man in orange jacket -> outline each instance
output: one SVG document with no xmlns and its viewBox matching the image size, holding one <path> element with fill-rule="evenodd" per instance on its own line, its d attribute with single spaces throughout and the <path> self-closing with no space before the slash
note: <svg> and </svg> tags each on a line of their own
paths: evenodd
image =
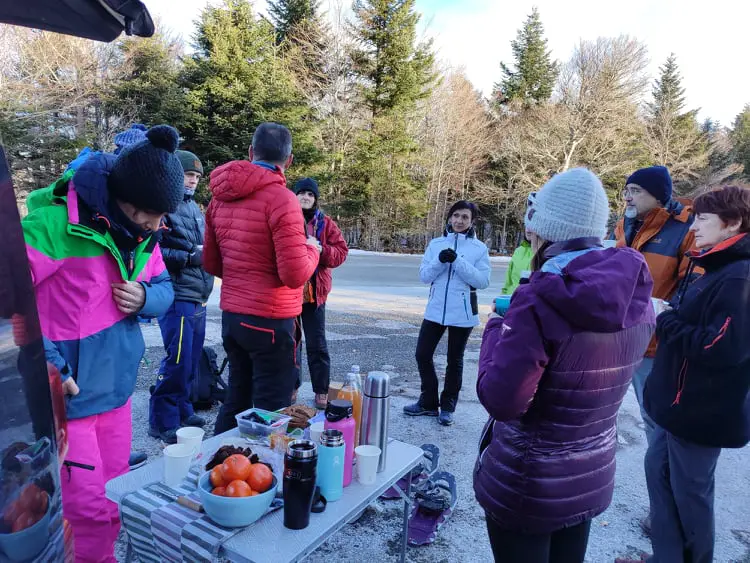
<svg viewBox="0 0 750 563">
<path fill-rule="evenodd" d="M 616 224 L 615 233 L 618 247 L 628 246 L 642 253 L 647 263 L 654 282 L 653 298 L 669 300 L 676 291 L 681 280 L 685 276 L 689 262 L 686 254 L 694 244 L 694 235 L 689 230 L 692 220 L 692 209 L 672 198 L 672 180 L 667 167 L 653 166 L 638 170 L 627 179 L 623 193 L 626 204 L 625 216 Z M 633 383 L 645 425 L 648 440 L 654 425 L 643 408 L 643 388 L 652 367 L 657 345 L 655 337 L 648 347 L 645 358 L 634 374 Z"/>
<path fill-rule="evenodd" d="M 648 265 L 654 284 L 652 297 L 664 300 L 670 300 L 687 272 L 689 261 L 686 254 L 694 246 L 694 235 L 689 229 L 693 221 L 692 208 L 672 198 L 672 180 L 667 167 L 653 166 L 637 170 L 627 179 L 623 194 L 626 204 L 625 216 L 616 224 L 615 233 L 618 247 L 628 246 L 642 253 Z M 640 408 L 647 440 L 650 445 L 655 425 L 643 407 L 643 393 L 646 380 L 652 370 L 657 344 L 655 336 L 651 341 L 642 362 L 633 374 L 633 385 Z M 641 524 L 646 533 L 650 533 L 650 510 L 649 515 Z"/>
</svg>

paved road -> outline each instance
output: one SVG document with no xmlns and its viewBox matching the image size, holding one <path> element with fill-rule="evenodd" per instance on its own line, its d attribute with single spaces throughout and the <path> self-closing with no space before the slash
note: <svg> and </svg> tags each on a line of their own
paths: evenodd
<svg viewBox="0 0 750 563">
<path fill-rule="evenodd" d="M 434 419 L 410 419 L 401 414 L 401 408 L 419 396 L 419 380 L 413 355 L 428 290 L 417 279 L 420 257 L 364 255 L 355 254 L 335 273 L 333 290 L 328 307 L 327 330 L 332 358 L 332 379 L 341 380 L 352 364 L 360 364 L 364 370 L 385 368 L 395 374 L 391 416 L 391 433 L 396 438 L 416 444 L 431 442 L 442 448 L 441 467 L 456 475 L 460 498 L 456 512 L 439 533 L 437 541 L 429 547 L 410 549 L 408 560 L 414 562 L 458 561 L 467 563 L 492 561 L 483 514 L 474 500 L 471 477 L 480 432 L 487 414 L 477 400 L 475 389 L 481 329 L 475 330 L 467 348 L 463 388 L 455 425 L 450 428 L 440 427 Z M 647 501 L 643 471 L 643 457 L 646 445 L 635 395 L 630 391 L 625 400 L 618 421 L 619 437 L 617 486 L 611 508 L 594 522 L 587 558 L 588 563 L 612 562 L 615 556 L 634 555 L 649 548 L 649 542 L 640 532 L 636 521 L 646 513 Z M 726 450 L 720 459 L 717 475 L 717 562 L 750 562 L 750 450 Z M 347 527 L 319 548 L 307 561 L 326 563 L 333 558 L 343 562 L 376 561 L 395 561 L 398 552 L 401 511 L 399 503 L 392 501 L 373 504 L 358 522 Z M 160 444 L 146 435 L 148 391 L 162 355 L 160 337 L 156 325 L 144 328 L 148 349 L 134 400 L 134 439 L 136 446 L 158 456 Z M 223 355 L 220 344 L 220 316 L 217 290 L 209 305 L 208 343 Z M 480 294 L 480 303 L 486 306 L 498 292 L 504 276 L 505 264 L 493 263 L 492 287 Z M 438 348 L 436 363 L 439 372 L 445 368 L 445 343 Z M 313 400 L 310 384 L 305 382 L 300 395 L 303 400 Z M 212 421 L 216 412 L 205 413 Z"/>
</svg>

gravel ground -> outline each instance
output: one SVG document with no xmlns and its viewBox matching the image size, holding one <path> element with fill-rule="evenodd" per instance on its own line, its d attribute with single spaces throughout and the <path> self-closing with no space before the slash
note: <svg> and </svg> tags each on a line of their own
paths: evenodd
<svg viewBox="0 0 750 563">
<path fill-rule="evenodd" d="M 480 433 L 487 414 L 477 400 L 475 388 L 481 329 L 476 329 L 467 347 L 463 389 L 454 427 L 440 427 L 434 419 L 404 417 L 401 408 L 419 395 L 419 380 L 413 357 L 426 291 L 412 282 L 419 258 L 352 256 L 336 276 L 334 293 L 328 307 L 327 329 L 332 360 L 332 379 L 341 381 L 351 364 L 359 364 L 364 371 L 384 368 L 397 374 L 391 410 L 391 436 L 418 445 L 427 442 L 435 443 L 441 448 L 441 468 L 456 475 L 459 494 L 457 510 L 430 547 L 409 548 L 407 560 L 413 562 L 483 562 L 492 560 L 483 514 L 474 499 L 471 477 Z M 616 556 L 635 555 L 651 547 L 638 526 L 638 520 L 645 515 L 647 506 L 643 461 L 646 445 L 637 404 L 632 390 L 627 396 L 619 417 L 619 441 L 617 479 L 614 501 L 609 510 L 594 522 L 587 557 L 589 563 L 612 562 Z M 717 471 L 717 537 L 716 560 L 721 563 L 750 563 L 750 450 L 724 450 Z M 332 537 L 306 560 L 313 562 L 327 563 L 334 557 L 341 562 L 396 561 L 399 554 L 402 504 L 396 501 L 375 502 L 359 520 Z M 148 435 L 148 388 L 153 382 L 162 353 L 158 327 L 144 326 L 147 348 L 133 401 L 134 449 L 146 451 L 152 457 L 159 455 L 162 445 Z M 210 302 L 207 341 L 223 357 L 220 341 L 220 315 L 216 294 Z M 503 273 L 500 268 L 493 275 L 493 287 L 481 298 L 485 303 L 490 295 L 495 295 Z M 436 358 L 439 373 L 445 364 L 445 343 L 441 343 Z M 300 400 L 312 402 L 312 392 L 308 382 L 301 389 Z M 390 285 L 378 284 L 382 267 L 388 267 Z M 118 559 L 124 561 L 124 544 L 118 542 Z M 211 428 L 216 414 L 214 410 L 205 413 Z"/>
</svg>

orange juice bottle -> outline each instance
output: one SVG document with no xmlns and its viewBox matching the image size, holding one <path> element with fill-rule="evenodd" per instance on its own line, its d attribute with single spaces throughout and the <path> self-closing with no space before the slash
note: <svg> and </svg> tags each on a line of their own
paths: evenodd
<svg viewBox="0 0 750 563">
<path fill-rule="evenodd" d="M 351 373 L 346 376 L 344 385 L 338 394 L 337 398 L 351 401 L 353 406 L 353 417 L 355 421 L 355 448 L 359 443 L 360 429 L 362 413 L 362 392 L 358 376 Z"/>
</svg>

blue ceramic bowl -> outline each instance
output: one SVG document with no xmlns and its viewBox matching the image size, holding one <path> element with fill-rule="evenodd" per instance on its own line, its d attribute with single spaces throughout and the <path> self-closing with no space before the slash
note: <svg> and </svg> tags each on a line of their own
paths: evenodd
<svg viewBox="0 0 750 563">
<path fill-rule="evenodd" d="M 210 472 L 206 472 L 200 477 L 198 489 L 201 502 L 207 515 L 217 524 L 227 527 L 243 527 L 252 524 L 263 516 L 271 504 L 276 494 L 277 480 L 274 475 L 272 487 L 267 491 L 258 495 L 249 497 L 224 497 L 215 495 L 210 492 L 213 488 L 209 480 Z"/>
<path fill-rule="evenodd" d="M 49 537 L 50 516 L 51 502 L 49 500 L 47 511 L 43 517 L 36 523 L 27 529 L 14 533 L 10 533 L 6 534 L 0 533 L 0 550 L 12 561 L 26 561 L 34 558 L 46 547 Z"/>
</svg>

